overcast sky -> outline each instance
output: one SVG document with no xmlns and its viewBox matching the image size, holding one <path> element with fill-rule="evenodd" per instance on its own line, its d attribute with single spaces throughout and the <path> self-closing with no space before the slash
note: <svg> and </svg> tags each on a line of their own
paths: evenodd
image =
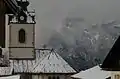
<svg viewBox="0 0 120 79">
<path fill-rule="evenodd" d="M 37 46 L 38 46 L 42 43 L 44 43 L 43 40 L 44 39 L 48 40 L 50 35 L 52 34 L 52 31 L 57 29 L 58 30 L 62 27 L 61 23 L 63 19 L 69 16 L 76 17 L 84 17 L 87 22 L 92 24 L 93 23 L 98 23 L 105 20 L 110 20 L 119 19 L 120 17 L 120 0 L 30 0 L 32 3 L 32 8 L 35 8 L 36 12 L 37 20 L 36 30 L 37 34 Z"/>
</svg>

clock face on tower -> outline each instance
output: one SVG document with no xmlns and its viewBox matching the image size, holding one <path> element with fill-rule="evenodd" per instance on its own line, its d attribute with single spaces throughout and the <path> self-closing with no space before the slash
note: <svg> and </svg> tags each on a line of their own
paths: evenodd
<svg viewBox="0 0 120 79">
<path fill-rule="evenodd" d="M 21 23 L 26 23 L 27 21 L 27 16 L 22 10 L 18 15 L 18 21 Z"/>
<path fill-rule="evenodd" d="M 24 20 L 24 16 L 20 16 L 20 20 Z"/>
</svg>

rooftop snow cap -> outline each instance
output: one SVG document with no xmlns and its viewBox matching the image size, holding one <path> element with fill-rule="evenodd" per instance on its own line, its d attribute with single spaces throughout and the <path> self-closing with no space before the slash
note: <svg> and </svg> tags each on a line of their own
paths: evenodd
<svg viewBox="0 0 120 79">
<path fill-rule="evenodd" d="M 91 68 L 84 71 L 80 71 L 80 72 L 71 76 L 72 78 L 79 79 L 106 79 L 110 77 L 111 77 L 111 72 L 109 71 L 105 71 L 101 70 L 101 69 L 98 64 L 97 66 L 95 66 Z"/>
<path fill-rule="evenodd" d="M 120 35 L 116 41 L 108 54 L 105 59 L 101 67 L 103 70 L 114 71 L 119 71 L 120 69 Z"/>
<path fill-rule="evenodd" d="M 13 66 L 9 66 L 11 67 L 0 67 L 0 76 L 4 76 L 11 75 L 13 71 Z M 1 79 L 1 78 L 0 77 L 0 79 Z"/>
<path fill-rule="evenodd" d="M 33 67 L 33 71 L 36 73 L 67 73 L 65 74 L 69 73 L 68 74 L 72 73 L 70 74 L 75 73 L 77 72 L 62 58 L 59 54 L 55 52 L 56 51 L 52 49 L 50 53 L 41 61 L 37 61 L 39 62 Z"/>
<path fill-rule="evenodd" d="M 0 79 L 20 79 L 20 75 L 12 75 L 12 76 L 0 77 Z"/>
</svg>

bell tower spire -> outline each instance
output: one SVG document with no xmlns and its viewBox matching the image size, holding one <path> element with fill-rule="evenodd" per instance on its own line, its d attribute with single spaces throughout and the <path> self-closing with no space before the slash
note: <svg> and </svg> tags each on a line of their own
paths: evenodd
<svg viewBox="0 0 120 79">
<path fill-rule="evenodd" d="M 21 6 L 21 10 L 18 14 L 18 20 L 20 23 L 24 23 L 27 22 L 27 17 L 26 12 L 28 12 L 27 8 L 29 4 L 30 3 L 26 0 L 22 1 L 24 0 L 19 0 L 21 1 L 17 1 L 19 6 Z"/>
<path fill-rule="evenodd" d="M 27 6 L 28 8 L 29 3 L 30 2 L 26 0 L 22 1 L 24 0 L 18 0 L 17 2 L 18 4 L 21 8 L 17 15 L 9 15 L 9 32 L 10 30 L 9 34 L 10 32 L 9 39 L 9 47 L 10 55 L 10 59 L 34 59 L 35 57 L 34 58 L 35 54 L 34 56 L 35 42 L 35 23 L 36 25 L 35 18 L 35 12 L 33 11 L 28 11 Z"/>
</svg>

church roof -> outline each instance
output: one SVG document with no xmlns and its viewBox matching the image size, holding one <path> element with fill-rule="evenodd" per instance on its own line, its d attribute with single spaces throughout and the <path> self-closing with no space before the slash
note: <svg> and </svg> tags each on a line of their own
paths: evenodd
<svg viewBox="0 0 120 79">
<path fill-rule="evenodd" d="M 20 75 L 12 75 L 12 76 L 0 77 L 0 79 L 20 79 Z"/>
<path fill-rule="evenodd" d="M 42 61 L 38 61 L 38 62 L 33 68 L 33 72 L 38 73 L 76 73 L 76 71 L 62 58 L 59 54 L 54 51 L 51 51 Z"/>
<path fill-rule="evenodd" d="M 16 73 L 31 73 L 31 70 L 33 66 L 35 63 L 35 61 L 33 60 L 11 60 L 11 64 L 13 67 L 13 72 Z"/>
<path fill-rule="evenodd" d="M 0 76 L 11 75 L 13 70 L 13 69 L 12 65 L 11 67 L 0 67 Z M 0 79 L 1 79 L 1 78 L 0 77 Z"/>
<path fill-rule="evenodd" d="M 120 35 L 118 38 L 111 49 L 103 62 L 103 64 L 102 64 L 101 68 L 105 70 L 110 70 L 115 71 L 120 70 Z"/>
<path fill-rule="evenodd" d="M 36 50 L 36 59 L 34 60 L 10 60 L 11 64 L 12 67 L 13 65 L 14 73 L 34 73 L 34 71 L 32 71 L 33 68 L 36 63 L 37 65 L 37 62 L 42 60 L 49 52 L 49 50 Z"/>
<path fill-rule="evenodd" d="M 97 66 L 95 66 L 91 68 L 84 71 L 80 71 L 80 72 L 76 74 L 71 76 L 72 77 L 78 79 L 78 78 L 81 79 L 105 79 L 111 77 L 111 75 L 110 71 L 105 71 L 101 70 L 101 69 L 98 64 Z"/>
<path fill-rule="evenodd" d="M 19 73 L 31 73 L 35 74 L 46 73 L 69 73 L 67 74 L 71 73 L 75 73 L 76 71 L 63 59 L 60 55 L 55 52 L 52 51 L 48 49 L 44 50 L 45 49 L 39 49 L 41 50 L 36 50 L 36 56 L 35 60 L 10 60 L 10 67 L 5 67 L 7 68 L 3 67 L 4 68 L 0 67 L 0 71 L 3 71 L 2 72 L 2 73 L 0 72 L 0 76 L 1 75 L 11 75 L 12 73 L 12 72 L 16 74 Z"/>
<path fill-rule="evenodd" d="M 10 10 L 15 14 L 16 14 L 16 11 L 17 13 L 20 8 L 18 5 L 16 0 L 4 0 L 4 1 Z"/>
</svg>

